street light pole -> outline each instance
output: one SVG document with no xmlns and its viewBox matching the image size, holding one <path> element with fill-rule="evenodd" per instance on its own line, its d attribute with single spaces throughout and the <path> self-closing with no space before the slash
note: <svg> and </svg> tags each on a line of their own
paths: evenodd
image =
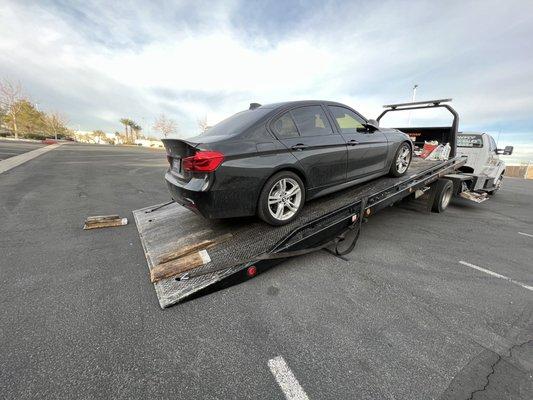
<svg viewBox="0 0 533 400">
<path fill-rule="evenodd" d="M 412 97 L 411 102 L 415 102 L 416 95 L 416 91 L 418 87 L 418 84 L 416 84 L 413 86 L 412 93 Z M 408 127 L 410 127 L 411 123 L 411 111 L 409 111 L 408 118 Z"/>
</svg>

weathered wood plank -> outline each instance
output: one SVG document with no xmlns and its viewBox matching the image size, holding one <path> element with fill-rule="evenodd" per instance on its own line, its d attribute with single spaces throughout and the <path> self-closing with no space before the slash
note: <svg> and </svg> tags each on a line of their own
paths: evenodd
<svg viewBox="0 0 533 400">
<path fill-rule="evenodd" d="M 157 264 L 163 264 L 173 260 L 177 259 L 186 255 L 200 250 L 209 248 L 213 246 L 224 242 L 230 239 L 233 235 L 229 233 L 213 239 L 205 240 L 185 246 L 181 248 L 176 250 L 170 251 L 160 256 L 157 261 Z"/>
<path fill-rule="evenodd" d="M 103 221 L 99 222 L 93 222 L 85 223 L 83 227 L 84 230 L 88 230 L 93 229 L 109 227 L 114 227 L 127 225 L 128 221 L 127 218 L 119 218 L 119 219 Z"/>
<path fill-rule="evenodd" d="M 86 223 L 93 222 L 100 222 L 108 220 L 113 220 L 121 218 L 118 216 L 120 215 L 101 215 L 99 216 L 90 216 L 86 218 Z"/>
<path fill-rule="evenodd" d="M 164 279 L 172 277 L 205 264 L 210 260 L 206 250 L 201 250 L 171 261 L 155 266 L 150 272 L 151 283 L 154 283 Z"/>
</svg>

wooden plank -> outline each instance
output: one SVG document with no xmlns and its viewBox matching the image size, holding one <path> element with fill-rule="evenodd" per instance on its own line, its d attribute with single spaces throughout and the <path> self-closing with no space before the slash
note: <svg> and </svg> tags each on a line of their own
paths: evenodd
<svg viewBox="0 0 533 400">
<path fill-rule="evenodd" d="M 157 281 L 175 276 L 181 273 L 195 268 L 205 264 L 210 261 L 209 255 L 208 255 L 206 250 L 200 250 L 202 251 L 192 253 L 182 257 L 156 266 L 150 272 L 150 278 L 152 283 L 159 282 Z"/>
<path fill-rule="evenodd" d="M 86 223 L 93 222 L 100 222 L 108 220 L 115 220 L 120 218 L 119 215 L 102 215 L 98 216 L 90 216 L 86 218 Z"/>
<path fill-rule="evenodd" d="M 224 242 L 230 239 L 233 235 L 229 233 L 213 239 L 205 240 L 198 243 L 194 243 L 183 247 L 177 250 L 171 251 L 164 254 L 159 257 L 156 264 L 163 264 L 200 250 L 209 248 L 213 246 Z"/>
<path fill-rule="evenodd" d="M 121 218 L 117 220 L 111 220 L 99 222 L 95 222 L 85 223 L 83 229 L 86 230 L 101 228 L 110 227 L 114 227 L 127 225 L 128 221 L 127 218 Z"/>
</svg>

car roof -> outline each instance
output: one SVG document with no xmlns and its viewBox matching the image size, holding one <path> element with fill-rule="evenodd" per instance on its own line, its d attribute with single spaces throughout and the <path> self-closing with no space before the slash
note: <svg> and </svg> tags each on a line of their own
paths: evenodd
<svg viewBox="0 0 533 400">
<path fill-rule="evenodd" d="M 324 103 L 342 106 L 347 107 L 344 104 L 332 101 L 324 100 L 300 100 L 298 101 L 292 101 L 280 102 L 263 105 L 257 108 L 269 109 L 273 109 L 290 108 L 294 106 L 319 105 Z"/>
</svg>

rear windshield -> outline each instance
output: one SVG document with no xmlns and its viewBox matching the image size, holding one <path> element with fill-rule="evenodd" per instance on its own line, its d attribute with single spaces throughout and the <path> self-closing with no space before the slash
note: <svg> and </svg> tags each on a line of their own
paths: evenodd
<svg viewBox="0 0 533 400">
<path fill-rule="evenodd" d="M 457 147 L 474 148 L 482 148 L 483 146 L 482 136 L 480 135 L 458 135 L 457 138 Z"/>
<path fill-rule="evenodd" d="M 242 111 L 218 123 L 206 131 L 202 136 L 208 136 L 223 135 L 236 134 L 241 132 L 252 125 L 262 117 L 273 110 L 258 108 L 260 109 Z"/>
</svg>

